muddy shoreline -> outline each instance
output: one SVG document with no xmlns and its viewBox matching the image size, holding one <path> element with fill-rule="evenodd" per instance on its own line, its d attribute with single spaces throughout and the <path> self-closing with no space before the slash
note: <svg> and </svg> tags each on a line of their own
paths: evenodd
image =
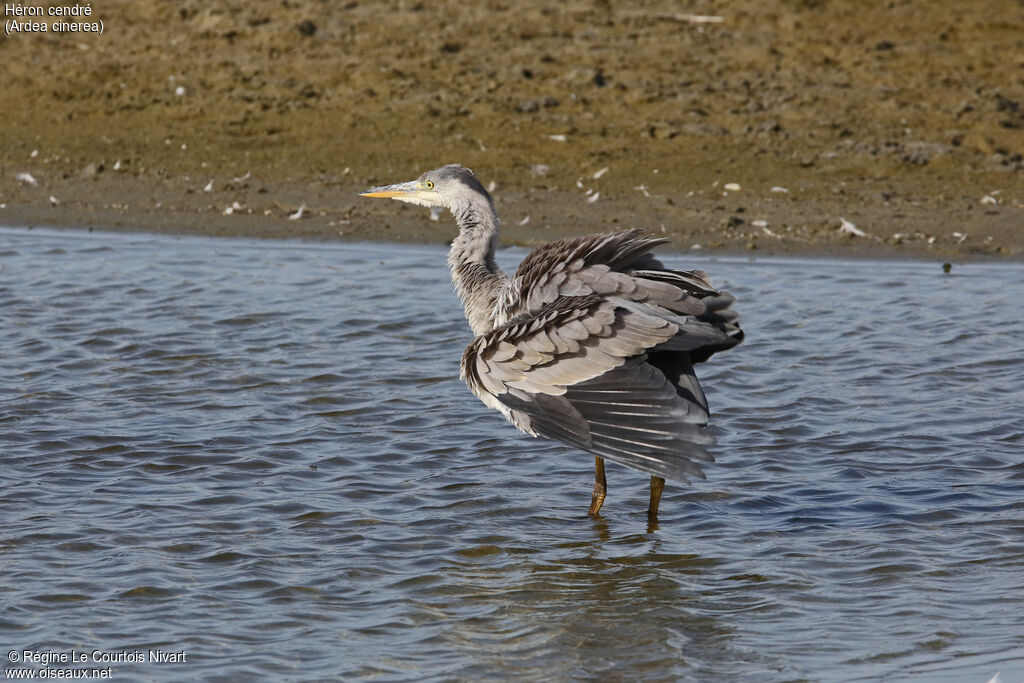
<svg viewBox="0 0 1024 683">
<path fill-rule="evenodd" d="M 603 2 L 470 7 L 448 3 L 275 2 L 190 4 L 128 3 L 101 8 L 104 35 L 16 34 L 0 38 L 0 53 L 7 66 L 0 107 L 0 225 L 81 227 L 229 236 L 446 242 L 453 234 L 449 216 L 434 223 L 424 209 L 358 198 L 371 185 L 406 180 L 442 163 L 463 162 L 494 188 L 506 242 L 529 245 L 566 235 L 639 226 L 670 238 L 679 251 L 951 260 L 1024 259 L 1024 37 L 1024 7 L 998 2 L 893 2 L 879 8 L 838 0 L 727 4 L 650 2 L 622 7 Z"/>
<path fill-rule="evenodd" d="M 497 207 L 504 220 L 501 237 L 503 243 L 531 247 L 558 237 L 639 227 L 672 240 L 667 248 L 676 252 L 852 258 L 964 261 L 1024 260 L 1023 249 L 1003 247 L 1007 242 L 967 243 L 956 235 L 937 233 L 933 207 L 917 207 L 912 211 L 866 206 L 844 209 L 846 215 L 834 218 L 836 206 L 787 198 L 742 197 L 742 191 L 709 192 L 710 196 L 687 197 L 685 202 L 647 193 L 643 200 L 603 196 L 591 205 L 577 193 L 558 190 L 503 193 L 496 187 Z M 56 205 L 47 201 L 10 204 L 0 212 L 5 227 L 44 227 L 207 236 L 330 241 L 373 241 L 447 243 L 455 234 L 454 222 L 446 212 L 431 221 L 427 210 L 394 202 L 372 201 L 358 197 L 354 188 L 314 183 L 292 185 L 229 180 L 221 190 L 160 188 L 145 180 L 117 178 L 105 182 L 94 180 L 62 183 Z M 899 226 L 896 236 L 872 233 L 869 225 L 888 220 Z M 991 221 L 998 236 L 998 212 L 976 216 L 977 225 Z M 865 228 L 863 237 L 842 230 L 841 219 Z M 133 197 L 123 204 L 111 198 Z"/>
</svg>

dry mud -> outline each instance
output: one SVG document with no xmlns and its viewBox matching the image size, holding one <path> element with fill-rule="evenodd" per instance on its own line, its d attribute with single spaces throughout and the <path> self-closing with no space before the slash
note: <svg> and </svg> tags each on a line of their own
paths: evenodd
<svg viewBox="0 0 1024 683">
<path fill-rule="evenodd" d="M 528 244 L 564 235 L 637 226 L 667 235 L 682 250 L 950 259 L 1022 258 L 1024 246 L 1024 2 L 1005 0 L 864 3 L 845 0 L 697 2 L 395 2 L 283 0 L 234 3 L 107 2 L 93 7 L 93 18 L 103 20 L 103 33 L 12 33 L 0 38 L 0 224 L 65 226 L 272 237 L 446 241 L 453 232 L 447 218 L 432 223 L 424 209 L 358 198 L 355 193 L 375 184 L 405 180 L 442 163 L 463 162 L 494 188 L 507 241 Z M 846 218 L 863 236 L 839 229 Z"/>
</svg>

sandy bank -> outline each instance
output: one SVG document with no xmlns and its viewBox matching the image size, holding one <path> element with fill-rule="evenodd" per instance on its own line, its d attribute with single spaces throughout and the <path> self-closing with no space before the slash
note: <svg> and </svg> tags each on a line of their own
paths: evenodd
<svg viewBox="0 0 1024 683">
<path fill-rule="evenodd" d="M 1001 2 L 896 2 L 870 7 L 848 0 L 706 3 L 650 2 L 620 6 L 602 2 L 489 4 L 352 2 L 341 5 L 298 0 L 285 3 L 111 3 L 94 11 L 104 22 L 104 34 L 19 34 L 0 38 L 5 73 L 0 100 L 0 224 L 86 226 L 224 235 L 447 241 L 451 224 L 431 222 L 422 209 L 359 199 L 355 193 L 373 184 L 410 179 L 429 167 L 457 161 L 473 167 L 495 190 L 508 241 L 529 243 L 567 234 L 639 226 L 670 236 L 681 249 L 943 258 L 1021 258 L 1024 251 L 1024 37 L 1024 9 Z M 839 231 L 843 217 L 866 235 Z"/>
</svg>

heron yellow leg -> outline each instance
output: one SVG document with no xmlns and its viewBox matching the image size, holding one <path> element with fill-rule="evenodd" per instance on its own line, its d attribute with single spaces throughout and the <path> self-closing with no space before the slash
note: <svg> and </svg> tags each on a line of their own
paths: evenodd
<svg viewBox="0 0 1024 683">
<path fill-rule="evenodd" d="M 605 499 L 607 486 L 603 459 L 599 457 L 595 457 L 595 482 L 592 495 L 592 500 L 589 512 L 590 515 L 596 515 L 601 508 Z"/>
<path fill-rule="evenodd" d="M 652 475 L 650 487 L 650 499 L 648 513 L 649 520 L 657 520 L 658 510 L 665 483 L 665 479 Z"/>
</svg>

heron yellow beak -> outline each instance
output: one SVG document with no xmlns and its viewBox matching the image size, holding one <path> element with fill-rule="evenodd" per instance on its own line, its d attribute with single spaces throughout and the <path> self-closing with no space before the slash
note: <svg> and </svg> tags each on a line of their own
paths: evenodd
<svg viewBox="0 0 1024 683">
<path fill-rule="evenodd" d="M 369 197 L 390 198 L 394 198 L 414 196 L 419 192 L 420 188 L 417 181 L 409 182 L 377 187 L 371 189 L 361 193 L 359 196 Z"/>
<path fill-rule="evenodd" d="M 441 206 L 437 192 L 426 187 L 417 180 L 398 184 L 376 187 L 362 193 L 358 196 L 376 198 L 389 198 L 424 206 Z"/>
</svg>

